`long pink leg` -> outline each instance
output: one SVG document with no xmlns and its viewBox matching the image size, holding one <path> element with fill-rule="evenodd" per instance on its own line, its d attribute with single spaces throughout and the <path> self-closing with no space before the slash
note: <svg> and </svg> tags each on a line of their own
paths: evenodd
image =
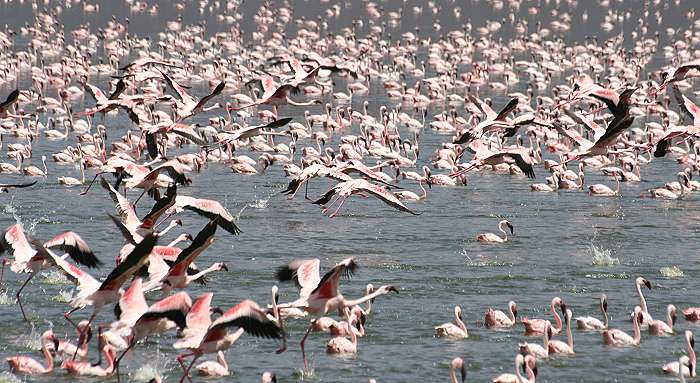
<svg viewBox="0 0 700 383">
<path fill-rule="evenodd" d="M 199 357 L 199 355 L 195 354 L 193 359 L 190 364 L 185 371 L 183 377 L 181 378 L 180 383 L 183 383 L 186 377 L 190 382 L 192 382 L 189 373 L 194 364 Z"/>
<path fill-rule="evenodd" d="M 117 378 L 117 382 L 119 383 L 120 381 L 119 364 L 122 359 L 127 353 L 136 343 L 135 339 L 132 339 L 132 340 L 126 350 L 115 360 L 114 365 L 114 371 L 116 372 Z"/>
<path fill-rule="evenodd" d="M 21 310 L 23 317 L 26 322 L 30 322 L 29 321 L 26 316 L 21 301 L 20 296 L 22 291 L 29 282 L 34 276 L 34 273 L 30 273 L 30 275 L 23 284 L 17 292 L 16 294 L 16 298 Z"/>
<path fill-rule="evenodd" d="M 183 361 L 184 358 L 194 355 L 196 355 L 196 353 L 192 352 L 193 353 L 189 353 L 180 355 L 176 358 L 181 367 L 183 371 L 183 373 L 187 374 L 187 369 L 184 364 Z M 187 377 L 190 382 L 192 382 L 191 378 L 188 375 Z"/>
<path fill-rule="evenodd" d="M 335 211 L 330 216 L 329 214 L 329 218 L 333 218 L 336 217 L 339 211 L 347 198 L 348 197 L 343 197 L 340 202 L 340 203 Z"/>
<path fill-rule="evenodd" d="M 322 214 L 326 214 L 330 209 L 341 197 L 340 195 L 337 195 L 334 200 L 332 200 L 330 204 L 326 205 L 328 206 L 322 210 Z"/>
<path fill-rule="evenodd" d="M 304 366 L 304 371 L 307 372 L 308 370 L 308 364 L 305 352 L 305 342 L 313 327 L 313 326 L 317 320 L 317 318 L 312 321 L 310 325 L 306 331 L 300 342 L 301 351 L 302 351 Z"/>
</svg>

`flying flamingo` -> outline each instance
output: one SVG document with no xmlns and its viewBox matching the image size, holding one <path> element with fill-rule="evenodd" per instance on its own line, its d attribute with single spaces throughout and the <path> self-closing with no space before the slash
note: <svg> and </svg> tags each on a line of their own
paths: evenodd
<svg viewBox="0 0 700 383">
<path fill-rule="evenodd" d="M 516 325 L 517 316 L 518 312 L 516 303 L 513 301 L 509 301 L 508 306 L 508 314 L 506 314 L 500 310 L 494 310 L 490 308 L 485 312 L 484 323 L 485 327 L 490 328 L 508 328 L 512 327 Z"/>
<path fill-rule="evenodd" d="M 463 338 L 468 338 L 468 332 L 465 324 L 462 319 L 462 311 L 460 306 L 454 306 L 454 319 L 455 323 L 446 323 L 435 327 L 436 337 Z"/>
<path fill-rule="evenodd" d="M 132 328 L 130 341 L 128 346 L 114 362 L 114 368 L 116 372 L 118 381 L 120 379 L 119 372 L 119 365 L 121 360 L 128 352 L 134 348 L 137 342 L 151 335 L 165 332 L 176 327 L 183 330 L 186 326 L 186 316 L 192 306 L 192 300 L 186 292 L 178 292 L 163 299 L 151 305 L 145 313 L 137 320 Z"/>
<path fill-rule="evenodd" d="M 544 333 L 546 320 L 542 319 L 530 319 L 526 317 L 521 321 L 525 327 L 525 333 L 530 335 L 535 334 L 540 334 Z M 552 328 L 553 334 L 559 334 L 562 329 L 563 324 L 561 319 L 558 313 L 556 312 L 555 307 L 559 306 L 564 313 L 566 306 L 563 300 L 559 296 L 552 299 L 550 306 L 550 311 L 554 317 L 556 323 L 556 327 Z"/>
<path fill-rule="evenodd" d="M 667 86 L 672 83 L 681 81 L 689 77 L 689 72 L 694 69 L 696 70 L 700 70 L 700 59 L 693 60 L 661 73 L 663 81 L 662 82 L 657 89 L 652 89 L 652 94 L 654 95 L 663 90 Z"/>
<path fill-rule="evenodd" d="M 608 308 L 608 302 L 606 294 L 601 294 L 599 306 L 602 314 L 603 314 L 604 322 L 602 322 L 598 319 L 590 316 L 582 317 L 576 317 L 577 328 L 581 330 L 603 330 L 608 328 L 608 316 L 607 312 Z"/>
<path fill-rule="evenodd" d="M 328 191 L 319 199 L 313 202 L 313 204 L 320 205 L 325 205 L 336 195 L 336 199 L 330 203 L 327 207 L 322 210 L 324 214 L 328 212 L 331 206 L 340 201 L 335 211 L 328 216 L 331 218 L 335 217 L 345 201 L 349 197 L 356 194 L 366 193 L 375 197 L 395 209 L 414 215 L 421 215 L 418 213 L 414 212 L 404 205 L 393 193 L 382 187 L 371 183 L 363 179 L 352 179 L 352 180 L 339 183 Z"/>
<path fill-rule="evenodd" d="M 226 85 L 226 81 L 221 81 L 209 95 L 203 97 L 198 101 L 188 94 L 187 91 L 168 75 L 161 71 L 161 73 L 166 85 L 176 94 L 179 101 L 177 111 L 178 117 L 177 121 L 181 121 L 202 112 L 206 112 L 221 107 L 218 103 L 209 108 L 205 108 L 205 105 L 212 99 L 221 93 L 224 89 Z"/>
<path fill-rule="evenodd" d="M 683 376 L 696 377 L 696 362 L 697 364 L 696 354 L 694 348 L 694 336 L 691 330 L 685 330 L 685 337 L 689 359 L 689 367 L 680 363 L 676 362 L 671 362 L 666 364 L 662 366 L 663 372 L 666 374 L 671 374 L 678 375 L 681 371 Z"/>
<path fill-rule="evenodd" d="M 670 303 L 667 307 L 667 322 L 660 320 L 653 320 L 649 322 L 648 327 L 649 335 L 665 336 L 674 335 L 674 326 L 676 321 L 677 315 L 677 310 L 675 306 Z"/>
<path fill-rule="evenodd" d="M 46 367 L 36 360 L 27 356 L 15 356 L 6 358 L 6 360 L 9 365 L 11 372 L 16 374 L 31 375 L 49 374 L 54 369 L 53 358 L 48 348 L 50 344 L 44 343 L 41 349 L 46 360 Z M 52 339 L 53 343 L 54 349 L 58 349 L 58 341 L 55 337 Z"/>
<path fill-rule="evenodd" d="M 216 353 L 227 349 L 245 332 L 257 337 L 276 339 L 280 339 L 284 337 L 283 331 L 273 322 L 268 319 L 265 314 L 256 303 L 250 300 L 244 300 L 224 313 L 222 316 L 213 321 L 206 331 L 202 334 L 200 342 L 195 347 L 189 347 L 191 352 L 179 355 L 177 359 L 183 369 L 184 373 L 179 383 L 183 383 L 189 376 L 189 371 L 195 363 L 198 358 L 205 354 Z M 185 367 L 183 363 L 183 359 L 190 356 L 194 357 L 189 366 Z M 238 328 L 235 332 L 229 334 L 229 328 Z"/>
<path fill-rule="evenodd" d="M 265 76 L 261 79 L 264 91 L 263 95 L 255 102 L 235 108 L 230 108 L 230 110 L 239 110 L 258 105 L 273 105 L 273 114 L 276 120 L 278 116 L 277 108 L 282 105 L 306 106 L 322 104 L 322 100 L 313 100 L 306 102 L 298 102 L 293 100 L 288 96 L 298 93 L 299 89 L 298 87 L 292 84 L 288 84 L 278 85 L 274 83 L 274 79 L 270 76 Z"/>
<path fill-rule="evenodd" d="M 633 320 L 633 326 L 634 336 L 631 336 L 623 331 L 618 329 L 608 329 L 603 332 L 603 341 L 605 345 L 623 347 L 639 345 L 641 338 L 640 321 L 641 323 L 641 314 L 642 310 L 640 306 L 635 306 Z"/>
<path fill-rule="evenodd" d="M 347 300 L 339 291 L 339 282 L 342 275 L 351 276 L 358 266 L 353 258 L 347 258 L 339 263 L 332 269 L 325 274 L 316 287 L 306 298 L 302 298 L 292 303 L 278 306 L 281 308 L 290 307 L 297 307 L 306 311 L 315 316 L 300 342 L 304 363 L 304 371 L 308 371 L 308 363 L 304 347 L 305 341 L 318 318 L 330 312 L 335 312 L 346 307 L 350 307 L 361 304 L 379 296 L 385 295 L 391 292 L 399 293 L 396 288 L 390 285 L 381 286 L 372 293 L 354 300 Z M 285 266 L 287 272 L 282 273 L 278 271 L 277 276 L 281 281 L 290 281 L 297 271 L 293 267 Z"/>
<path fill-rule="evenodd" d="M 231 234 L 236 235 L 242 231 L 236 226 L 233 215 L 217 201 L 213 200 L 178 195 L 175 200 L 175 204 L 166 212 L 171 215 L 187 210 L 194 212 L 211 220 L 215 220 L 218 226 Z"/>
<path fill-rule="evenodd" d="M 555 340 L 550 340 L 548 343 L 548 350 L 550 355 L 555 354 L 567 354 L 572 355 L 574 354 L 573 341 L 573 337 L 571 329 L 571 322 L 572 312 L 569 308 L 564 313 L 564 319 L 566 323 L 566 328 L 567 342 L 565 343 L 561 341 Z M 547 329 L 549 333 L 547 335 L 551 338 L 551 325 L 549 325 Z"/>
<path fill-rule="evenodd" d="M 463 358 L 455 357 L 450 364 L 450 375 L 451 383 L 465 383 L 467 374 Z M 458 370 L 460 373 L 460 378 L 458 381 L 457 372 Z"/>
<path fill-rule="evenodd" d="M 504 237 L 502 238 L 496 234 L 492 233 L 483 233 L 478 235 L 476 239 L 480 242 L 491 243 L 502 243 L 507 242 L 508 239 L 507 234 L 503 227 L 506 226 L 510 230 L 511 234 L 514 234 L 514 228 L 511 222 L 507 220 L 501 220 L 498 225 L 499 230 L 504 234 Z"/>
<path fill-rule="evenodd" d="M 16 298 L 20 307 L 24 320 L 28 321 L 21 302 L 20 297 L 22 291 L 33 277 L 41 270 L 50 266 L 56 266 L 59 258 L 50 249 L 54 249 L 66 252 L 72 259 L 81 264 L 90 267 L 95 267 L 101 264 L 89 248 L 86 242 L 76 234 L 72 232 L 65 232 L 42 244 L 36 240 L 29 241 L 26 237 L 21 224 L 16 224 L 9 227 L 0 238 L 0 253 L 7 251 L 15 258 L 9 262 L 12 271 L 18 273 L 28 273 L 29 275 L 16 294 Z M 6 262 L 2 262 L 3 271 Z M 0 283 L 2 274 L 0 272 Z"/>
</svg>

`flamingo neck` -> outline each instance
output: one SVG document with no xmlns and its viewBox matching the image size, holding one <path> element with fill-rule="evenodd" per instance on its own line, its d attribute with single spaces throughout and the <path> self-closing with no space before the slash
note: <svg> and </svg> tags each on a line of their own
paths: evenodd
<svg viewBox="0 0 700 383">
<path fill-rule="evenodd" d="M 691 344 L 689 339 L 688 338 L 686 339 L 687 343 L 688 353 L 693 367 L 691 371 L 690 372 L 691 376 L 694 377 L 696 376 L 696 364 L 697 360 L 695 351 Z"/>
<path fill-rule="evenodd" d="M 525 380 L 521 374 L 520 372 L 520 368 L 523 363 L 524 365 L 524 363 L 521 358 L 516 358 L 515 365 L 515 374 L 517 378 L 517 382 L 521 382 L 525 381 Z"/>
<path fill-rule="evenodd" d="M 601 304 L 600 308 L 604 318 L 604 327 L 607 328 L 608 328 L 608 316 L 607 312 L 602 304 Z"/>
<path fill-rule="evenodd" d="M 643 312 L 648 312 L 647 305 L 645 298 L 641 290 L 641 286 L 638 282 L 636 285 L 636 290 L 638 295 L 640 299 L 640 305 L 642 309 Z M 681 183 L 681 187 L 682 189 L 682 185 Z"/>
<path fill-rule="evenodd" d="M 642 313 L 638 313 L 638 314 L 634 316 L 633 322 L 634 338 L 634 342 L 635 344 L 639 344 L 641 339 L 641 333 L 639 321 L 641 314 Z"/>
<path fill-rule="evenodd" d="M 456 375 L 456 370 L 452 365 L 450 368 L 450 373 L 451 383 L 459 383 L 458 379 Z"/>
<path fill-rule="evenodd" d="M 217 362 L 222 366 L 223 366 L 225 370 L 229 370 L 228 365 L 225 359 L 224 354 L 222 351 L 219 351 L 217 355 Z"/>
<path fill-rule="evenodd" d="M 571 329 L 571 321 L 569 316 L 567 315 L 566 321 L 567 333 L 567 343 L 572 352 L 573 350 L 573 337 Z"/>
<path fill-rule="evenodd" d="M 512 307 L 509 306 L 509 315 L 512 322 L 514 325 L 516 322 L 516 317 L 514 312 L 512 308 Z"/>
<path fill-rule="evenodd" d="M 501 223 L 500 225 L 499 223 L 498 229 L 503 233 L 504 237 L 503 236 L 503 241 L 506 242 L 508 238 L 507 233 L 503 228 Z"/>
<path fill-rule="evenodd" d="M 344 299 L 342 300 L 343 306 L 348 307 L 353 307 L 353 306 L 362 304 L 375 298 L 382 295 L 385 295 L 386 293 L 383 289 L 379 289 L 374 292 L 363 297 L 353 300 L 346 300 Z"/>
<path fill-rule="evenodd" d="M 47 366 L 45 372 L 47 372 L 47 373 L 52 371 L 54 367 L 53 358 L 50 351 L 48 349 L 46 344 L 42 347 L 42 351 L 46 360 Z"/>
<path fill-rule="evenodd" d="M 466 326 L 459 316 L 457 315 L 455 315 L 455 320 L 458 326 L 463 330 L 465 334 L 469 334 L 468 333 Z"/>
<path fill-rule="evenodd" d="M 556 327 L 555 327 L 557 331 L 561 331 L 562 327 L 563 327 L 563 323 L 560 316 L 558 314 L 555 309 L 555 305 L 552 303 L 550 306 L 550 311 L 553 315 L 556 322 Z"/>
<path fill-rule="evenodd" d="M 114 354 L 106 348 L 103 351 L 105 357 L 107 361 L 107 366 L 106 371 L 110 372 L 114 370 Z"/>
</svg>

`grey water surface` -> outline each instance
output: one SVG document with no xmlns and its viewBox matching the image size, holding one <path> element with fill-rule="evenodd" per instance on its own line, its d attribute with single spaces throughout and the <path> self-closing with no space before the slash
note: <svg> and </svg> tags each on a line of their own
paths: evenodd
<svg viewBox="0 0 700 383">
<path fill-rule="evenodd" d="M 214 304 L 227 308 L 248 297 L 262 304 L 269 303 L 275 268 L 294 258 L 320 258 L 323 272 L 345 257 L 356 257 L 361 267 L 355 277 L 340 284 L 346 297 L 362 296 L 366 283 L 396 285 L 401 293 L 378 299 L 368 323 L 367 335 L 359 340 L 358 355 L 344 359 L 325 354 L 326 334 L 312 334 L 306 344 L 315 374 L 302 380 L 325 382 L 367 382 L 448 381 L 449 362 L 455 355 L 465 358 L 469 381 L 488 381 L 502 372 L 512 372 L 518 342 L 541 342 L 541 337 L 524 337 L 521 325 L 514 330 L 488 331 L 480 324 L 488 307 L 506 310 L 508 300 L 516 300 L 521 317 L 549 318 L 549 301 L 555 296 L 563 297 L 576 316 L 599 316 L 598 297 L 604 291 L 609 297 L 611 326 L 631 332 L 630 313 L 638 302 L 633 279 L 641 274 L 653 282 L 653 291 L 645 291 L 652 316 L 664 319 L 669 302 L 681 308 L 699 305 L 698 221 L 700 205 L 697 195 L 676 202 L 639 198 L 646 190 L 672 180 L 680 168 L 671 156 L 642 167 L 642 183 L 622 185 L 622 197 L 594 198 L 579 190 L 542 194 L 529 192 L 532 181 L 522 177 L 484 173 L 470 174 L 467 187 L 432 187 L 425 202 L 410 205 L 422 215 L 413 217 L 393 210 L 374 199 L 350 198 L 337 218 L 329 219 L 299 194 L 293 201 L 280 194 L 288 182 L 279 166 L 255 176 L 235 175 L 223 164 L 207 164 L 201 173 L 191 173 L 192 185 L 180 189 L 179 194 L 219 200 L 236 216 L 243 233 L 236 237 L 222 231 L 198 263 L 225 261 L 231 272 L 214 274 L 206 287 L 192 285 L 188 291 L 193 298 L 206 291 L 214 291 Z M 57 175 L 79 176 L 78 169 L 49 163 L 49 176 L 32 188 L 0 195 L 0 228 L 19 222 L 42 240 L 69 229 L 80 234 L 106 264 L 92 275 L 102 278 L 108 273 L 123 241 L 105 214 L 115 212 L 110 200 L 99 186 L 83 197 L 77 188 L 58 186 Z M 641 347 L 618 349 L 604 347 L 600 333 L 574 331 L 576 356 L 558 357 L 538 364 L 540 382 L 668 381 L 677 379 L 663 375 L 660 366 L 686 352 L 682 329 L 697 327 L 680 318 L 676 336 L 660 338 L 643 335 Z M 25 276 L 6 273 L 0 304 L 0 357 L 21 354 L 39 356 L 38 336 L 52 325 L 56 334 L 76 336 L 61 315 L 68 310 L 64 295 L 74 287 L 50 272 L 35 278 L 22 295 L 33 325 L 24 324 L 13 296 Z M 300 381 L 301 354 L 298 343 L 309 320 L 289 320 L 289 351 L 277 356 L 275 343 L 244 336 L 226 354 L 233 376 L 224 378 L 192 378 L 204 382 L 257 382 L 263 370 L 275 371 L 280 382 Z M 382 1 L 386 10 L 404 9 L 401 25 L 386 26 L 394 38 L 419 26 L 421 36 L 442 34 L 467 22 L 480 27 L 487 19 L 502 20 L 507 12 L 490 7 L 486 1 L 440 2 L 441 12 L 433 15 L 422 2 Z M 573 14 L 574 29 L 563 36 L 569 44 L 594 35 L 603 39 L 621 30 L 600 31 L 600 22 L 609 9 L 628 9 L 633 14 L 622 31 L 628 38 L 647 2 L 618 0 L 606 8 L 596 2 L 580 1 L 576 7 L 561 1 L 522 2 L 521 13 L 534 4 L 542 10 L 539 15 L 523 16 L 532 22 L 548 22 L 554 9 Z M 126 3 L 117 1 L 103 3 L 98 14 L 85 14 L 77 4 L 57 17 L 68 31 L 87 22 L 93 32 L 112 17 L 130 17 L 130 33 L 153 37 L 179 14 L 169 1 L 161 1 L 158 16 L 130 14 Z M 125 359 L 126 381 L 140 381 L 157 371 L 169 381 L 178 381 L 181 375 L 172 346 L 175 337 L 170 333 L 149 339 Z M 469 339 L 456 341 L 435 338 L 433 327 L 452 320 L 453 305 L 460 305 L 470 333 Z M 0 4 L 0 23 L 18 28 L 34 18 L 29 2 Z M 486 245 L 475 242 L 479 233 L 496 230 L 499 219 L 507 218 L 515 225 L 515 235 L 506 244 Z M 216 21 L 217 8 L 199 15 L 194 2 L 187 2 L 182 14 L 185 23 L 207 22 L 207 34 L 232 28 Z M 671 5 L 661 25 L 652 23 L 664 41 L 675 41 L 664 28 L 691 24 L 683 15 L 693 2 Z M 419 169 L 442 143 L 452 139 L 426 128 L 420 134 Z M 331 32 L 347 27 L 364 12 L 364 1 L 339 2 L 342 16 L 329 26 Z M 394 106 L 376 79 L 368 95 L 354 97 L 352 106 L 359 111 L 365 98 L 371 101 L 370 112 L 376 114 L 380 105 Z M 334 2 L 292 1 L 296 17 L 317 18 Z M 105 117 L 109 140 L 124 134 L 130 124 L 122 113 Z M 32 163 L 65 147 L 65 142 L 42 139 L 36 145 Z M 105 381 L 100 378 L 72 378 L 58 369 L 50 375 L 25 379 L 32 382 Z M 261 4 L 247 0 L 242 7 L 241 27 L 247 34 L 255 30 L 252 16 Z M 184 229 L 194 234 L 206 223 L 201 217 L 186 212 Z M 322 179 L 312 181 L 308 191 L 317 197 L 333 184 Z M 303 121 L 303 108 L 282 107 L 279 114 Z M 281 301 L 292 301 L 298 296 L 292 284 L 281 286 Z M 484 87 L 479 95 L 504 104 L 508 97 Z M 667 279 L 660 272 L 661 267 L 680 267 L 684 276 Z M 429 109 L 426 124 L 448 106 L 434 103 Z M 105 324 L 113 319 L 111 309 L 105 309 L 96 320 Z M 590 170 L 588 183 L 611 183 Z M 331 144 L 336 145 L 341 134 L 358 133 L 357 125 L 351 130 L 333 134 Z M 202 84 L 193 84 L 192 94 L 203 95 L 208 91 Z M 541 167 L 537 167 L 537 183 L 550 174 Z M 148 199 L 137 206 L 141 216 L 150 208 Z M 103 76 L 90 80 L 105 88 L 108 78 Z M 420 16 L 409 12 L 414 5 L 426 7 Z M 93 105 L 90 99 L 76 102 L 75 109 Z M 0 380 L 13 381 L 4 364 Z M 87 319 L 92 308 L 86 308 L 74 316 Z M 501 33 L 506 39 L 513 30 L 506 23 Z M 415 191 L 416 184 L 402 181 L 400 185 Z M 451 10 L 456 6 L 463 8 L 459 19 Z M 176 230 L 161 242 L 165 243 L 180 233 Z M 432 28 L 438 20 L 443 26 L 439 33 Z M 203 124 L 212 113 L 194 119 Z M 586 23 L 580 19 L 584 11 L 590 15 Z M 659 66 L 668 60 L 658 57 Z"/>
</svg>

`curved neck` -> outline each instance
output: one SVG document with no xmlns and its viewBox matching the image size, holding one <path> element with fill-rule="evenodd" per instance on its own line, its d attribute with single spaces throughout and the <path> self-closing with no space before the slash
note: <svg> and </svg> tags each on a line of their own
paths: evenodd
<svg viewBox="0 0 700 383">
<path fill-rule="evenodd" d="M 422 181 L 419 181 L 419 187 L 421 188 L 422 192 L 422 193 L 419 197 L 419 199 L 423 200 L 424 199 L 427 197 L 427 191 L 424 187 Z"/>
<path fill-rule="evenodd" d="M 516 357 L 515 366 L 515 373 L 518 382 L 522 382 L 525 381 L 525 380 L 521 374 L 520 372 L 521 362 L 518 357 L 517 359 Z"/>
<path fill-rule="evenodd" d="M 48 349 L 46 344 L 42 347 L 42 351 L 45 357 L 47 363 L 46 370 L 45 370 L 47 373 L 52 371 L 54 367 L 53 358 L 50 351 Z"/>
<path fill-rule="evenodd" d="M 691 376 L 696 376 L 696 365 L 697 361 L 696 354 L 694 349 L 690 343 L 688 339 L 687 341 L 687 345 L 689 357 L 692 364 Z"/>
<path fill-rule="evenodd" d="M 567 343 L 570 349 L 573 351 L 573 337 L 571 329 L 571 320 L 569 316 L 567 315 L 565 319 L 566 319 L 566 325 L 567 339 Z"/>
<path fill-rule="evenodd" d="M 455 321 L 457 324 L 464 332 L 466 335 L 468 332 L 466 326 L 459 316 L 456 313 L 455 316 Z"/>
<path fill-rule="evenodd" d="M 504 234 L 504 239 L 503 237 L 504 243 L 508 239 L 506 231 L 504 230 L 502 226 L 504 225 L 500 224 L 499 225 L 498 227 L 500 231 Z"/>
<path fill-rule="evenodd" d="M 644 296 L 641 290 L 641 286 L 638 282 L 636 285 L 636 290 L 638 295 L 640 299 L 640 305 L 642 309 L 642 311 L 647 312 L 648 312 L 647 307 L 646 301 Z"/>
<path fill-rule="evenodd" d="M 511 305 L 510 307 L 509 305 L 509 315 L 512 322 L 515 326 L 516 321 L 516 317 L 514 312 Z"/>
<path fill-rule="evenodd" d="M 110 372 L 114 370 L 114 354 L 105 348 L 103 352 L 105 357 L 107 361 L 107 366 L 106 371 Z"/>
<path fill-rule="evenodd" d="M 551 304 L 550 309 L 550 311 L 553 315 L 556 322 L 556 326 L 555 329 L 560 332 L 563 326 L 563 325 L 561 317 L 559 316 L 555 309 L 555 305 L 553 304 Z"/>
<path fill-rule="evenodd" d="M 459 383 L 459 382 L 456 375 L 456 369 L 452 366 L 451 365 L 450 370 L 451 383 Z"/>
<path fill-rule="evenodd" d="M 607 312 L 604 307 L 602 303 L 601 302 L 600 308 L 604 318 L 604 327 L 607 328 L 608 328 L 608 316 Z"/>
<path fill-rule="evenodd" d="M 344 298 L 342 302 L 344 307 L 350 307 L 361 304 L 382 295 L 384 295 L 387 293 L 382 289 L 378 289 L 372 293 L 364 296 L 360 298 L 353 300 L 346 300 Z"/>
<path fill-rule="evenodd" d="M 639 313 L 634 316 L 633 321 L 634 338 L 634 342 L 635 344 L 639 344 L 641 339 L 641 334 L 639 321 L 641 314 L 642 313 Z"/>
<path fill-rule="evenodd" d="M 353 331 L 352 326 L 352 321 L 350 315 L 349 309 L 346 308 L 345 311 L 348 328 L 349 332 L 350 332 L 352 344 L 357 348 L 357 337 L 355 331 Z"/>
<path fill-rule="evenodd" d="M 220 350 L 217 354 L 217 362 L 224 367 L 224 369 L 228 370 L 228 365 L 225 359 L 224 353 L 221 351 Z"/>
</svg>

